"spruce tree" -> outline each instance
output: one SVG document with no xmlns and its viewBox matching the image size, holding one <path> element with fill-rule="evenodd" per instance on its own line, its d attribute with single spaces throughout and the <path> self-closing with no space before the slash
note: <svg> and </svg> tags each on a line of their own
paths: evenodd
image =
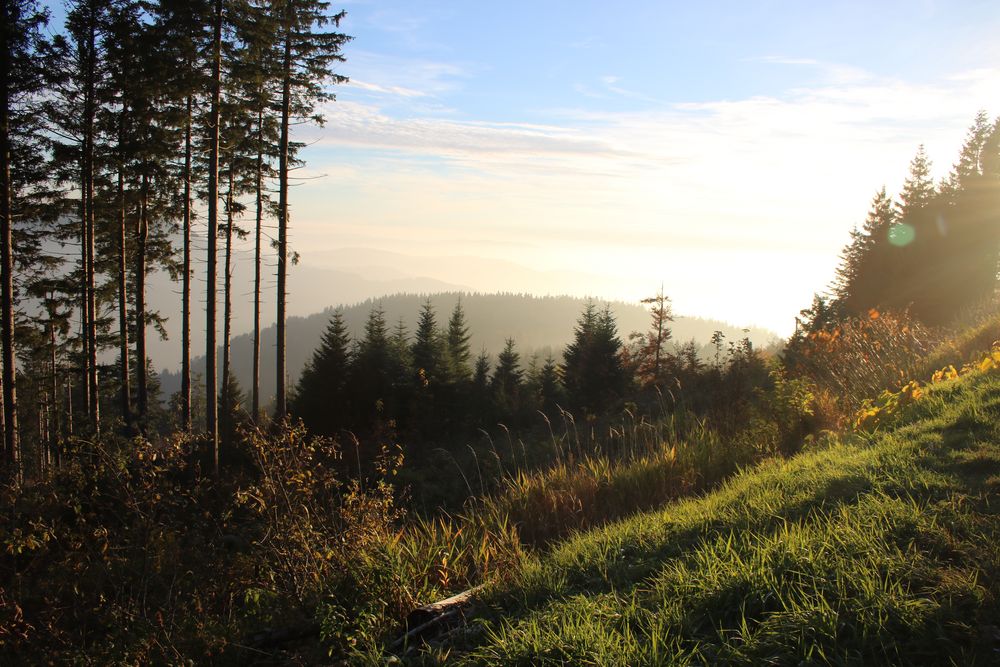
<svg viewBox="0 0 1000 667">
<path fill-rule="evenodd" d="M 301 419 L 311 433 L 335 436 L 341 428 L 347 427 L 349 393 L 348 388 L 348 374 L 351 362 L 350 339 L 341 309 L 336 309 L 333 314 L 317 349 L 303 370 L 293 395 L 289 408 L 292 415 Z"/>
<path fill-rule="evenodd" d="M 559 371 L 559 366 L 551 354 L 546 356 L 543 364 L 538 372 L 536 382 L 539 404 L 543 412 L 550 415 L 565 402 L 565 393 Z"/>
<path fill-rule="evenodd" d="M 589 301 L 576 325 L 574 339 L 564 352 L 563 375 L 570 405 L 577 409 L 593 414 L 603 412 L 611 408 L 624 394 L 627 382 L 627 376 L 621 353 L 623 345 L 617 333 L 617 326 L 609 306 L 599 313 L 591 301 Z"/>
<path fill-rule="evenodd" d="M 295 157 L 290 135 L 291 124 L 297 119 L 313 120 L 322 123 L 322 117 L 316 114 L 316 105 L 333 98 L 330 85 L 343 82 L 347 79 L 331 70 L 334 65 L 344 60 L 341 49 L 350 38 L 342 33 L 323 30 L 328 26 L 337 27 L 346 13 L 342 12 L 330 16 L 327 11 L 329 3 L 319 0 L 282 0 L 273 4 L 280 47 L 280 79 L 281 85 L 278 160 L 278 200 L 276 354 L 277 383 L 275 413 L 279 420 L 284 417 L 286 410 L 285 365 L 285 324 L 289 213 L 289 176 Z"/>
<path fill-rule="evenodd" d="M 372 307 L 365 325 L 363 337 L 359 343 L 351 365 L 350 380 L 354 398 L 353 403 L 354 418 L 352 422 L 360 427 L 373 426 L 383 415 L 394 415 L 395 405 L 393 387 L 394 367 L 393 358 L 384 311 L 379 303 Z"/>
<path fill-rule="evenodd" d="M 460 383 L 466 382 L 470 379 L 471 373 L 469 362 L 471 357 L 470 344 L 471 336 L 465 318 L 465 314 L 461 301 L 460 294 L 449 319 L 447 334 L 447 350 L 450 367 L 450 374 L 453 382 Z"/>
<path fill-rule="evenodd" d="M 177 196 L 181 204 L 182 259 L 180 268 L 181 284 L 181 373 L 180 410 L 182 431 L 190 431 L 194 421 L 192 417 L 191 339 L 192 243 L 191 233 L 194 220 L 193 190 L 196 177 L 195 122 L 205 90 L 209 88 L 208 74 L 200 53 L 211 37 L 205 34 L 212 24 L 212 4 L 203 0 L 161 0 L 152 7 L 157 17 L 157 26 L 161 36 L 158 43 L 171 64 L 163 83 L 168 90 L 168 101 L 173 107 L 173 121 L 178 140 L 175 176 L 180 188 Z"/>
<path fill-rule="evenodd" d="M 98 159 L 100 137 L 98 121 L 102 108 L 101 94 L 107 75 L 102 36 L 108 17 L 109 2 L 104 1 L 78 0 L 68 6 L 64 34 L 56 35 L 47 54 L 45 66 L 47 90 L 44 109 L 51 140 L 51 176 L 54 185 L 67 188 L 63 201 L 67 219 L 73 220 L 75 229 L 59 234 L 64 238 L 73 238 L 80 250 L 78 273 L 80 336 L 80 387 L 89 426 L 95 433 L 100 427 L 100 410 L 97 363 L 98 351 L 98 311 L 96 278 L 97 216 L 96 185 L 100 166 Z"/>
<path fill-rule="evenodd" d="M 279 118 L 274 112 L 276 89 L 280 73 L 274 47 L 277 36 L 277 19 L 267 3 L 248 3 L 243 9 L 236 24 L 236 40 L 242 45 L 236 62 L 238 67 L 236 74 L 241 96 L 252 119 L 252 125 L 247 137 L 247 153 L 253 158 L 247 174 L 252 174 L 252 184 L 254 220 L 254 265 L 251 411 L 254 420 L 260 417 L 260 366 L 261 304 L 264 220 L 273 214 L 273 207 L 265 182 L 275 174 L 273 161 L 279 138 L 278 124 Z"/>
<path fill-rule="evenodd" d="M 32 160 L 37 163 L 37 125 L 33 118 L 36 112 L 37 95 L 42 87 L 42 73 L 38 66 L 38 55 L 43 43 L 41 32 L 48 16 L 31 0 L 3 0 L 2 53 L 0 60 L 0 190 L 0 352 L 2 395 L 3 466 L 10 477 L 16 480 L 20 474 L 20 454 L 16 383 L 16 350 L 14 272 L 16 255 L 14 220 L 21 217 L 22 196 L 30 181 L 26 177 Z"/>
<path fill-rule="evenodd" d="M 214 0 L 212 23 L 210 97 L 210 110 L 206 128 L 209 153 L 207 200 L 208 245 L 207 254 L 206 351 L 205 357 L 206 371 L 206 430 L 212 443 L 214 474 L 219 475 L 219 444 L 217 390 L 216 340 L 217 271 L 218 213 L 219 191 L 219 160 L 221 117 L 222 67 L 222 36 L 224 0 Z"/>
<path fill-rule="evenodd" d="M 445 353 L 441 333 L 437 325 L 435 312 L 431 301 L 429 297 L 422 306 L 419 316 L 413 344 L 411 349 L 413 366 L 416 377 L 417 388 L 432 390 L 440 385 L 446 377 Z"/>
<path fill-rule="evenodd" d="M 873 198 L 868 214 L 861 228 L 852 231 L 850 244 L 841 252 L 841 262 L 837 271 L 833 287 L 835 302 L 832 307 L 849 315 L 865 315 L 872 309 L 880 308 L 887 300 L 891 284 L 888 270 L 896 250 L 890 243 L 890 231 L 896 222 L 896 212 L 891 198 L 883 187 Z"/>
<path fill-rule="evenodd" d="M 523 371 L 520 365 L 520 355 L 515 349 L 515 343 L 513 338 L 506 338 L 504 350 L 498 355 L 496 364 L 490 382 L 490 388 L 498 415 L 502 419 L 510 419 L 517 416 L 519 411 L 523 379 Z"/>
<path fill-rule="evenodd" d="M 490 393 L 490 374 L 491 368 L 488 352 L 484 349 L 477 355 L 473 369 L 470 392 L 470 405 L 473 418 L 481 423 L 489 422 L 492 403 Z"/>
<path fill-rule="evenodd" d="M 929 299 L 926 315 L 930 322 L 946 323 L 964 308 L 972 307 L 995 293 L 1000 255 L 1000 173 L 997 163 L 1000 159 L 1000 118 L 991 124 L 986 114 L 981 112 L 971 126 L 957 162 L 942 187 L 941 201 L 937 208 L 938 222 L 943 233 L 933 259 Z"/>
<path fill-rule="evenodd" d="M 667 353 L 664 347 L 672 336 L 669 326 L 673 319 L 672 310 L 669 297 L 665 296 L 662 287 L 655 296 L 644 299 L 640 302 L 651 306 L 651 329 L 641 339 L 641 346 L 638 352 L 638 364 L 637 373 L 643 386 L 661 385 L 664 379 Z"/>
</svg>

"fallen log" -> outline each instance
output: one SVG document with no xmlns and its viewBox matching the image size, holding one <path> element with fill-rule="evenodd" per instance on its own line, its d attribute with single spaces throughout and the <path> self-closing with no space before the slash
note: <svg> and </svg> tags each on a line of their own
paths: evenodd
<svg viewBox="0 0 1000 667">
<path fill-rule="evenodd" d="M 406 632 L 389 647 L 394 651 L 411 645 L 416 641 L 426 641 L 464 624 L 471 615 L 474 609 L 475 596 L 484 586 L 479 585 L 443 600 L 418 607 L 408 615 L 405 624 Z"/>
</svg>

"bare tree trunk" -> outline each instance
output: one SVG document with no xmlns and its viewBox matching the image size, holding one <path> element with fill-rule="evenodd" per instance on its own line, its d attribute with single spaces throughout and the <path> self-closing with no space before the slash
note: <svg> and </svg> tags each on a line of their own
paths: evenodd
<svg viewBox="0 0 1000 667">
<path fill-rule="evenodd" d="M 216 364 L 216 308 L 218 208 L 218 188 L 221 80 L 221 40 L 223 0 L 215 0 L 212 77 L 212 95 L 209 125 L 210 129 L 209 145 L 210 149 L 208 184 L 208 277 L 206 315 L 206 426 L 213 443 L 213 468 L 215 476 L 219 475 L 219 454 Z"/>
<path fill-rule="evenodd" d="M 82 410 L 85 415 L 89 415 L 90 406 L 89 379 L 90 374 L 89 369 L 90 358 L 89 349 L 89 324 L 88 293 L 86 276 L 88 263 L 88 252 L 86 218 L 86 205 L 85 198 L 81 195 L 81 223 L 80 227 L 81 251 L 80 261 L 81 269 L 80 294 L 80 309 L 81 373 L 80 379 L 82 391 Z"/>
<path fill-rule="evenodd" d="M 87 47 L 88 53 L 85 77 L 84 131 L 83 161 L 84 165 L 82 197 L 84 201 L 85 253 L 86 329 L 88 415 L 94 433 L 100 433 L 100 415 L 98 390 L 96 304 L 95 271 L 94 150 L 95 92 L 96 64 L 95 60 L 96 38 L 96 24 L 91 15 Z"/>
<path fill-rule="evenodd" d="M 146 255 L 149 225 L 148 218 L 148 174 L 142 174 L 139 208 L 139 214 L 137 219 L 134 274 L 135 294 L 136 377 L 137 399 L 137 416 L 141 424 L 147 416 L 148 402 L 146 338 L 146 308 L 145 297 Z"/>
<path fill-rule="evenodd" d="M 183 180 L 184 184 L 183 223 L 183 265 L 182 288 L 182 383 L 181 391 L 182 411 L 182 430 L 189 432 L 192 426 L 191 405 L 190 325 L 191 273 L 191 190 L 192 144 L 191 122 L 193 101 L 190 93 L 187 98 L 185 133 L 185 156 Z"/>
<path fill-rule="evenodd" d="M 38 473 L 39 478 L 44 478 L 46 473 L 45 459 L 47 450 L 43 445 L 47 440 L 47 435 L 45 429 L 45 412 L 44 407 L 47 402 L 47 398 L 43 394 L 40 398 L 43 400 L 37 405 L 36 416 L 36 431 L 37 443 L 36 450 Z"/>
<path fill-rule="evenodd" d="M 8 97 L 8 88 L 5 82 L 9 80 L 10 62 L 8 58 L 8 46 L 5 42 L 0 67 L 3 82 L 0 103 L 0 187 L 0 345 L 3 368 L 2 386 L 3 460 L 11 479 L 19 479 L 19 451 L 17 409 L 15 385 L 16 377 L 13 286 L 12 217 L 12 186 L 10 180 L 10 163 L 9 110 L 11 101 Z"/>
<path fill-rule="evenodd" d="M 49 335 L 50 355 L 50 400 L 49 405 L 51 413 L 49 428 L 49 440 L 50 456 L 54 466 L 59 467 L 61 463 L 59 451 L 59 423 L 58 398 L 59 394 L 58 379 L 57 353 L 55 327 L 51 320 L 50 313 Z"/>
<path fill-rule="evenodd" d="M 5 369 L 0 375 L 0 456 L 3 460 L 3 466 L 6 466 L 8 462 L 7 459 L 6 434 L 6 426 L 5 412 L 4 389 L 5 385 L 3 378 L 6 374 Z M 0 365 L 2 365 L 2 354 L 0 354 Z"/>
<path fill-rule="evenodd" d="M 72 437 L 74 433 L 73 404 L 72 387 L 72 374 L 67 378 L 66 389 L 66 403 L 67 409 L 66 413 L 67 417 L 66 424 L 66 433 L 67 437 Z"/>
<path fill-rule="evenodd" d="M 231 407 L 230 365 L 231 361 L 231 350 L 230 346 L 231 330 L 231 267 L 233 224 L 233 209 L 234 201 L 233 196 L 234 178 L 231 160 L 228 171 L 228 187 L 226 207 L 227 217 L 225 234 L 224 267 L 224 315 L 222 374 L 222 407 L 224 411 L 222 421 L 224 426 L 223 437 L 227 444 L 230 435 Z"/>
<path fill-rule="evenodd" d="M 99 383 L 97 363 L 97 342 L 95 264 L 95 232 L 93 178 L 93 161 L 92 156 L 89 160 L 88 188 L 87 237 L 88 248 L 87 289 L 88 331 L 88 389 L 90 398 L 89 415 L 94 433 L 100 433 Z"/>
<path fill-rule="evenodd" d="M 89 418 L 91 406 L 90 395 L 90 354 L 89 297 L 88 280 L 89 254 L 88 218 L 87 185 L 86 171 L 87 167 L 85 158 L 86 148 L 82 146 L 80 161 L 80 185 L 81 189 L 80 210 L 80 258 L 81 266 L 80 297 L 81 328 L 80 330 L 82 355 L 81 360 L 81 386 L 83 393 L 83 411 Z"/>
<path fill-rule="evenodd" d="M 286 301 L 288 202 L 288 171 L 289 133 L 291 94 L 291 45 L 292 39 L 291 26 L 288 24 L 284 41 L 282 93 L 279 150 L 279 185 L 277 284 L 276 347 L 276 382 L 275 415 L 276 420 L 281 421 L 286 416 L 286 371 L 285 367 L 286 357 L 285 323 Z"/>
<path fill-rule="evenodd" d="M 257 126 L 257 146 L 258 144 L 255 181 L 255 240 L 254 263 L 253 353 L 252 376 L 252 418 L 255 424 L 260 413 L 260 317 L 261 295 L 261 254 L 263 203 L 263 149 L 262 145 L 263 135 L 263 111 L 258 109 Z"/>
<path fill-rule="evenodd" d="M 131 381 L 128 324 L 127 267 L 126 227 L 127 229 L 124 178 L 124 165 L 120 163 L 118 174 L 118 204 L 119 208 L 118 261 L 119 339 L 120 369 L 120 407 L 126 428 L 130 430 L 132 422 L 131 407 Z M 121 151 L 124 143 L 124 113 L 123 109 L 120 130 L 119 146 Z"/>
</svg>

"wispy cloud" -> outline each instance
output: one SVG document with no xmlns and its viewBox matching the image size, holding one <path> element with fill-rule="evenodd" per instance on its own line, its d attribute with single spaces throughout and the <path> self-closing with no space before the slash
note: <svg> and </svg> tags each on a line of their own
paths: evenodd
<svg viewBox="0 0 1000 667">
<path fill-rule="evenodd" d="M 826 81 L 838 84 L 856 83 L 873 79 L 872 74 L 862 68 L 840 63 L 831 63 L 809 58 L 801 58 L 771 55 L 754 58 L 748 58 L 747 61 L 798 67 L 808 67 L 817 70 Z"/>
<path fill-rule="evenodd" d="M 475 236 L 463 252 L 494 257 L 509 250 L 512 238 L 522 243 L 518 259 L 540 267 L 581 266 L 609 274 L 609 284 L 676 285 L 679 311 L 721 313 L 779 327 L 830 279 L 839 249 L 853 224 L 862 221 L 871 195 L 884 183 L 896 191 L 918 143 L 926 144 L 938 177 L 946 175 L 977 109 L 1000 110 L 1000 68 L 963 72 L 931 82 L 885 80 L 870 76 L 794 89 L 779 95 L 659 106 L 634 112 L 552 109 L 544 113 L 549 122 L 489 122 L 436 117 L 385 109 L 376 102 L 346 101 L 329 105 L 327 126 L 308 160 L 319 170 L 342 161 L 347 149 L 358 163 L 328 179 L 305 184 L 298 228 L 308 247 L 377 240 L 398 250 L 417 251 Z M 324 196 L 338 200 L 337 222 L 331 223 Z M 691 281 L 698 281 L 698 291 L 683 291 Z M 602 85 L 619 85 L 619 78 L 606 78 Z M 793 273 L 800 278 L 791 286 L 786 277 Z M 734 298 L 734 292 L 761 296 Z"/>
<path fill-rule="evenodd" d="M 464 121 L 440 118 L 398 118 L 385 113 L 377 106 L 351 102 L 329 104 L 324 110 L 328 125 L 315 135 L 320 144 L 397 151 L 453 161 L 472 168 L 480 168 L 494 173 L 502 165 L 513 166 L 519 170 L 557 167 L 576 170 L 592 168 L 595 161 L 603 161 L 614 157 L 628 158 L 623 149 L 617 149 L 601 138 L 578 128 L 526 123 L 494 123 L 482 121 Z"/>
<path fill-rule="evenodd" d="M 369 92 L 401 97 L 407 98 L 420 97 L 425 97 L 429 94 L 427 92 L 401 86 L 385 86 L 368 82 L 360 81 L 355 78 L 349 81 L 348 86 Z"/>
<path fill-rule="evenodd" d="M 365 81 L 368 86 L 374 86 L 382 90 L 419 91 L 424 96 L 442 95 L 457 90 L 471 74 L 469 65 L 458 62 L 413 57 L 406 58 L 375 53 L 361 49 L 351 49 L 351 80 Z"/>
</svg>

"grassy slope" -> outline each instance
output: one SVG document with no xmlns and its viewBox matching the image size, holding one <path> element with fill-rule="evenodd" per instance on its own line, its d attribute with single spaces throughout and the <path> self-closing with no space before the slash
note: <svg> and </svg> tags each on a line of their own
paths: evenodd
<svg viewBox="0 0 1000 667">
<path fill-rule="evenodd" d="M 908 425 L 867 439 L 839 440 L 782 462 L 776 461 L 738 475 L 716 492 L 576 536 L 529 566 L 517 581 L 491 593 L 490 610 L 458 644 L 423 653 L 423 660 L 474 663 L 619 665 L 713 663 L 769 664 L 834 663 L 998 664 L 1000 657 L 1000 377 L 974 376 L 941 386 L 913 407 Z"/>
</svg>

